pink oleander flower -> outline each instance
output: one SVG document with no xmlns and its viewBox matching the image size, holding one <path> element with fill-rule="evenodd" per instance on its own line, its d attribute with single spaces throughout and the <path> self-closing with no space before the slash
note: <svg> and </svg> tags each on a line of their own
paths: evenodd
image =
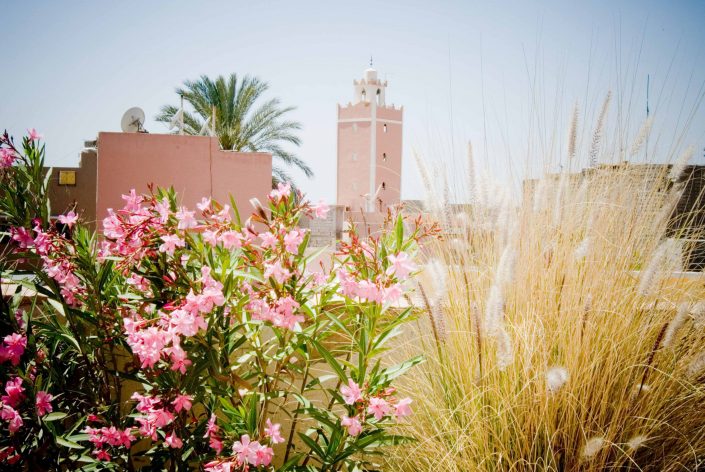
<svg viewBox="0 0 705 472">
<path fill-rule="evenodd" d="M 263 466 L 269 466 L 273 458 L 273 449 L 263 445 L 256 441 L 250 441 L 249 435 L 243 435 L 240 439 L 233 444 L 233 451 L 239 463 L 244 465 L 249 464 L 256 467 Z"/>
<path fill-rule="evenodd" d="M 413 399 L 407 398 L 403 398 L 394 406 L 395 410 L 394 414 L 398 419 L 404 417 L 411 415 L 412 411 L 409 405 L 410 405 Z"/>
<path fill-rule="evenodd" d="M 300 245 L 303 241 L 304 237 L 304 231 L 294 229 L 288 233 L 284 237 L 284 243 L 286 251 L 292 254 L 297 254 Z"/>
<path fill-rule="evenodd" d="M 24 388 L 22 386 L 22 379 L 19 377 L 15 377 L 7 381 L 5 385 L 5 390 L 6 394 L 0 397 L 0 401 L 14 408 L 18 406 L 25 398 L 24 392 Z"/>
<path fill-rule="evenodd" d="M 196 206 L 197 207 L 199 211 L 204 212 L 211 209 L 211 198 L 209 197 L 203 197 L 200 203 L 197 203 Z"/>
<path fill-rule="evenodd" d="M 150 284 L 148 280 L 144 277 L 133 273 L 126 279 L 126 283 L 134 287 L 141 292 L 146 293 L 150 291 Z"/>
<path fill-rule="evenodd" d="M 170 318 L 170 322 L 173 328 L 173 332 L 189 337 L 194 336 L 198 333 L 199 329 L 207 330 L 207 322 L 202 316 L 196 313 L 181 309 L 177 309 L 172 312 Z"/>
<path fill-rule="evenodd" d="M 258 446 L 255 452 L 255 462 L 252 464 L 256 466 L 254 467 L 264 466 L 266 467 L 270 465 L 273 459 L 274 452 L 272 448 L 267 446 L 258 444 Z"/>
<path fill-rule="evenodd" d="M 390 286 L 382 289 L 382 303 L 395 303 L 400 299 L 403 294 L 403 292 L 399 284 L 394 284 Z"/>
<path fill-rule="evenodd" d="M 359 287 L 358 283 L 347 270 L 343 268 L 339 268 L 336 272 L 337 277 L 339 282 L 342 294 L 347 297 L 352 298 L 356 297 L 358 292 Z"/>
<path fill-rule="evenodd" d="M 148 421 L 158 428 L 162 428 L 172 422 L 175 416 L 170 412 L 166 410 L 159 408 L 154 408 L 148 415 Z"/>
<path fill-rule="evenodd" d="M 233 472 L 233 462 L 228 462 L 212 461 L 205 464 L 205 472 Z"/>
<path fill-rule="evenodd" d="M 25 312 L 21 309 L 17 309 L 14 314 L 16 322 L 17 323 L 20 330 L 26 330 L 26 323 L 24 318 Z M 43 351 L 39 350 L 38 354 Z M 2 360 L 0 360 L 0 363 L 2 363 Z"/>
<path fill-rule="evenodd" d="M 326 280 L 326 274 L 322 272 L 317 271 L 312 274 L 314 284 L 319 286 L 325 284 Z"/>
<path fill-rule="evenodd" d="M 32 246 L 34 243 L 34 239 L 26 228 L 22 227 L 11 227 L 10 231 L 12 239 L 17 242 L 19 247 L 22 249 Z"/>
<path fill-rule="evenodd" d="M 6 168 L 12 166 L 16 158 L 16 153 L 12 149 L 4 148 L 0 148 L 0 168 Z"/>
<path fill-rule="evenodd" d="M 382 302 L 382 292 L 378 286 L 374 282 L 367 280 L 362 280 L 358 282 L 357 292 L 357 296 L 361 299 L 369 301 L 378 303 Z"/>
<path fill-rule="evenodd" d="M 217 231 L 210 230 L 206 230 L 201 233 L 201 234 L 203 241 L 210 245 L 210 246 L 215 247 L 218 243 L 218 235 Z"/>
<path fill-rule="evenodd" d="M 37 411 L 37 415 L 40 417 L 44 415 L 53 411 L 53 408 L 50 402 L 54 399 L 52 395 L 44 391 L 40 391 L 36 393 L 36 398 L 35 402 Z"/>
<path fill-rule="evenodd" d="M 275 247 L 277 243 L 277 237 L 273 234 L 270 232 L 263 232 L 258 235 L 261 239 L 262 240 L 261 247 L 264 248 L 268 248 Z"/>
<path fill-rule="evenodd" d="M 3 344 L 0 348 L 0 364 L 8 360 L 9 360 L 13 366 L 19 365 L 21 357 L 24 353 L 27 344 L 27 340 L 26 336 L 18 333 L 14 333 L 6 336 L 3 340 Z"/>
<path fill-rule="evenodd" d="M 214 436 L 213 436 L 209 438 L 209 447 L 210 447 L 215 451 L 217 455 L 220 455 L 223 449 L 223 444 L 221 440 Z"/>
<path fill-rule="evenodd" d="M 230 230 L 222 233 L 219 237 L 219 239 L 225 249 L 240 248 L 242 245 L 242 235 L 236 231 Z"/>
<path fill-rule="evenodd" d="M 211 416 L 206 426 L 206 431 L 204 437 L 203 435 L 204 438 L 209 437 L 213 438 L 212 437 L 219 432 L 219 428 L 216 424 L 217 419 L 215 414 L 211 414 Z"/>
<path fill-rule="evenodd" d="M 17 431 L 23 426 L 23 421 L 20 415 L 11 405 L 0 402 L 0 418 L 8 423 L 8 428 L 11 434 Z"/>
<path fill-rule="evenodd" d="M 348 380 L 348 385 L 343 385 L 340 390 L 346 404 L 352 405 L 358 401 L 362 400 L 362 391 L 359 385 L 351 379 Z"/>
<path fill-rule="evenodd" d="M 146 329 L 139 331 L 128 336 L 127 341 L 133 352 L 140 358 L 141 364 L 141 368 L 151 368 L 161 359 L 162 352 L 170 339 L 168 333 L 153 326 Z"/>
<path fill-rule="evenodd" d="M 169 255 L 173 255 L 177 247 L 181 248 L 185 247 L 185 241 L 178 236 L 174 235 L 164 235 L 160 237 L 164 243 L 159 246 L 159 251 L 165 253 Z"/>
<path fill-rule="evenodd" d="M 181 439 L 173 432 L 172 433 L 166 436 L 164 441 L 168 444 L 170 448 L 175 448 L 177 449 L 182 447 L 183 443 Z"/>
<path fill-rule="evenodd" d="M 173 371 L 178 371 L 182 374 L 185 374 L 187 369 L 192 363 L 188 358 L 186 353 L 181 347 L 177 340 L 174 340 L 171 347 L 165 350 L 169 354 L 171 363 L 170 369 Z"/>
<path fill-rule="evenodd" d="M 138 392 L 134 392 L 130 398 L 138 402 L 135 408 L 138 412 L 146 413 L 152 410 L 156 404 L 158 404 L 160 400 L 159 397 L 147 396 L 142 395 Z"/>
<path fill-rule="evenodd" d="M 322 199 L 316 204 L 311 206 L 311 210 L 312 209 L 316 218 L 322 219 L 326 218 L 329 211 L 330 211 L 330 207 Z"/>
<path fill-rule="evenodd" d="M 374 415 L 375 419 L 379 421 L 385 416 L 389 414 L 390 407 L 387 401 L 381 398 L 375 397 L 370 398 L 368 409 L 367 408 L 368 413 Z"/>
<path fill-rule="evenodd" d="M 186 411 L 190 410 L 192 406 L 192 402 L 193 398 L 189 395 L 179 394 L 172 403 L 174 407 L 175 412 L 179 412 L 183 410 Z"/>
<path fill-rule="evenodd" d="M 139 435 L 150 438 L 154 441 L 156 441 L 158 437 L 157 434 L 157 428 L 153 421 L 150 421 L 149 417 L 138 417 L 134 420 L 140 424 L 138 431 Z"/>
<path fill-rule="evenodd" d="M 266 419 L 266 426 L 264 430 L 266 436 L 269 437 L 272 443 L 276 444 L 284 442 L 284 438 L 282 436 L 280 430 L 281 426 L 279 423 L 273 424 L 270 419 Z"/>
<path fill-rule="evenodd" d="M 159 213 L 160 217 L 160 223 L 165 224 L 168 220 L 168 219 L 171 214 L 171 207 L 169 201 L 165 196 L 161 201 L 154 203 L 154 209 Z"/>
<path fill-rule="evenodd" d="M 32 128 L 27 130 L 28 135 L 28 139 L 31 141 L 35 141 L 39 140 L 43 138 L 43 135 L 39 134 L 35 128 Z"/>
<path fill-rule="evenodd" d="M 290 330 L 294 330 L 298 329 L 298 325 L 306 319 L 301 315 L 296 315 L 295 310 L 299 308 L 299 303 L 290 297 L 285 297 L 279 299 L 274 310 L 270 309 L 266 310 L 267 316 L 262 318 L 272 322 L 275 326 L 284 328 Z"/>
<path fill-rule="evenodd" d="M 277 203 L 281 200 L 288 197 L 291 192 L 291 187 L 290 183 L 279 183 L 276 189 L 272 190 L 269 195 L 270 199 Z"/>
<path fill-rule="evenodd" d="M 222 223 L 228 223 L 232 221 L 232 218 L 230 206 L 226 204 L 219 212 L 213 215 L 213 217 L 217 222 Z"/>
<path fill-rule="evenodd" d="M 109 462 L 111 459 L 111 457 L 109 453 L 102 449 L 97 449 L 92 452 L 93 455 L 95 455 L 97 460 Z"/>
<path fill-rule="evenodd" d="M 187 211 L 185 207 L 181 207 L 175 215 L 178 221 L 178 225 L 177 228 L 181 230 L 193 228 L 197 226 L 197 222 L 194 216 L 195 212 L 193 211 Z"/>
<path fill-rule="evenodd" d="M 242 435 L 239 441 L 235 441 L 232 447 L 232 451 L 236 456 L 238 461 L 242 464 L 246 464 L 248 463 L 253 464 L 256 460 L 256 455 L 255 455 L 257 447 L 260 444 L 255 445 L 255 443 L 251 442 L 249 435 Z"/>
<path fill-rule="evenodd" d="M 136 193 L 135 189 L 131 189 L 129 194 L 123 194 L 122 198 L 125 202 L 123 209 L 128 212 L 136 212 L 140 210 L 140 205 L 143 200 L 141 196 Z"/>
<path fill-rule="evenodd" d="M 83 432 L 89 435 L 89 441 L 97 448 L 102 448 L 104 444 L 107 444 L 114 447 L 124 446 L 128 449 L 135 438 L 132 435 L 133 428 L 129 427 L 124 430 L 119 429 L 114 426 L 109 427 L 96 428 L 88 427 L 84 428 Z"/>
<path fill-rule="evenodd" d="M 264 265 L 265 269 L 264 273 L 264 277 L 267 278 L 273 277 L 277 283 L 281 284 L 288 280 L 292 276 L 291 272 L 287 269 L 283 268 L 280 261 L 276 261 L 274 264 L 266 263 Z"/>
<path fill-rule="evenodd" d="M 78 220 L 78 215 L 72 210 L 67 213 L 67 214 L 58 216 L 58 221 L 63 224 L 67 225 L 71 229 Z"/>
<path fill-rule="evenodd" d="M 362 430 L 362 425 L 357 417 L 352 417 L 344 416 L 341 421 L 341 425 L 347 429 L 348 434 L 352 436 L 356 436 L 360 434 Z"/>
<path fill-rule="evenodd" d="M 387 275 L 391 275 L 394 274 L 399 280 L 403 280 L 407 278 L 409 274 L 417 269 L 417 265 L 413 263 L 408 254 L 403 251 L 396 255 L 389 255 L 387 258 L 391 264 L 386 271 Z"/>
</svg>

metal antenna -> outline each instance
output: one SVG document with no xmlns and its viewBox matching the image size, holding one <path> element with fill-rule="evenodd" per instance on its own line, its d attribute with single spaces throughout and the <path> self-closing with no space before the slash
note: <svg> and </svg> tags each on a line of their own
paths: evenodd
<svg viewBox="0 0 705 472">
<path fill-rule="evenodd" d="M 647 74 L 646 98 L 646 114 L 647 120 L 648 120 L 650 112 L 649 105 L 649 100 L 650 78 L 650 74 Z M 648 161 L 649 133 L 647 133 L 646 138 L 646 140 L 644 150 L 645 161 Z"/>
<path fill-rule="evenodd" d="M 647 79 L 646 98 L 646 114 L 648 119 L 650 111 L 649 106 L 649 96 L 650 80 L 650 76 L 651 75 L 647 74 Z"/>
</svg>

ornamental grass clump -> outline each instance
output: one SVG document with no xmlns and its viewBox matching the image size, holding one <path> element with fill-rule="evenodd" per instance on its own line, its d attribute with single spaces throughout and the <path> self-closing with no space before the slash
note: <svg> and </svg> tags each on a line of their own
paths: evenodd
<svg viewBox="0 0 705 472">
<path fill-rule="evenodd" d="M 444 267 L 445 296 L 435 302 L 443 307 L 444 336 L 438 336 L 436 309 L 416 296 L 426 313 L 397 352 L 426 355 L 427 361 L 399 386 L 414 399 L 414 414 L 406 431 L 420 440 L 394 452 L 388 463 L 391 471 L 601 471 L 605 470 L 696 471 L 705 457 L 705 337 L 702 327 L 702 273 L 682 274 L 694 240 L 704 238 L 693 214 L 682 216 L 676 225 L 671 217 L 692 169 L 680 158 L 675 166 L 623 163 L 624 155 L 598 143 L 605 126 L 601 122 L 587 150 L 569 144 L 568 163 L 575 155 L 587 162 L 617 162 L 584 170 L 555 174 L 524 182 L 521 196 L 509 205 L 477 197 L 470 205 L 451 205 L 446 200 L 429 205 L 444 210 L 433 215 L 447 230 L 448 237 L 434 242 L 424 250 L 436 273 Z M 643 150 L 651 122 L 640 130 L 632 148 Z M 432 290 L 434 276 L 420 279 L 427 292 Z M 471 196 L 481 193 L 473 181 L 469 183 Z M 430 189 L 431 199 L 448 192 Z"/>
<path fill-rule="evenodd" d="M 43 152 L 36 137 L 25 138 L 22 153 L 5 134 L 1 146 L 11 165 L 3 175 L 6 185 L 0 204 L 7 223 L 7 253 L 3 259 L 3 283 L 18 287 L 9 304 L 4 299 L 0 329 L 0 386 L 6 394 L 0 399 L 0 467 L 22 470 L 70 470 L 343 471 L 374 470 L 389 447 L 408 440 L 394 431 L 412 413 L 413 399 L 399 394 L 394 381 L 423 360 L 419 355 L 396 364 L 383 361 L 389 343 L 412 317 L 412 308 L 398 308 L 418 267 L 413 261 L 420 239 L 437 234 L 437 228 L 390 214 L 379 237 L 360 239 L 355 233 L 330 256 L 308 249 L 309 233 L 297 225 L 301 216 L 326 217 L 326 204 L 312 205 L 294 195 L 285 183 L 272 191 L 265 206 L 254 200 L 255 213 L 243 222 L 234 208 L 205 197 L 193 210 L 180 205 L 172 190 L 155 190 L 145 196 L 132 191 L 123 196 L 124 208 L 112 210 L 102 223 L 102 234 L 89 234 L 73 210 L 51 220 L 45 193 L 37 192 L 31 205 L 20 197 L 35 174 L 46 185 L 42 174 Z"/>
</svg>

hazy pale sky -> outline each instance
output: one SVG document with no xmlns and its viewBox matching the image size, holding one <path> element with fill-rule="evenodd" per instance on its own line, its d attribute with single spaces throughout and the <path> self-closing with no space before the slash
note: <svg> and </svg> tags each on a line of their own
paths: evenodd
<svg viewBox="0 0 705 472">
<path fill-rule="evenodd" d="M 371 55 L 381 77 L 389 80 L 388 102 L 404 106 L 404 156 L 402 197 L 417 198 L 421 192 L 412 152 L 459 167 L 467 140 L 473 140 L 478 165 L 493 172 L 516 175 L 536 154 L 552 152 L 539 136 L 561 135 L 554 145 L 559 147 L 574 103 L 579 103 L 583 128 L 588 129 L 608 89 L 632 112 L 634 127 L 644 119 L 646 76 L 650 74 L 652 101 L 665 149 L 677 141 L 677 130 L 690 118 L 691 124 L 683 141 L 697 146 L 701 163 L 705 137 L 704 106 L 688 117 L 705 81 L 705 2 L 701 1 L 416 1 L 198 1 L 2 1 L 0 37 L 3 61 L 0 76 L 0 126 L 17 135 L 34 126 L 46 137 L 49 164 L 76 165 L 84 139 L 93 139 L 99 131 L 119 131 L 121 114 L 131 106 L 141 106 L 148 116 L 146 127 L 152 133 L 167 133 L 166 126 L 153 120 L 161 105 L 178 102 L 174 90 L 183 80 L 234 72 L 256 75 L 270 83 L 270 95 L 298 108 L 290 117 L 303 123 L 301 155 L 317 173 L 310 181 L 295 173 L 300 186 L 313 198 L 335 199 L 336 105 L 352 99 L 352 80 L 361 77 Z"/>
</svg>

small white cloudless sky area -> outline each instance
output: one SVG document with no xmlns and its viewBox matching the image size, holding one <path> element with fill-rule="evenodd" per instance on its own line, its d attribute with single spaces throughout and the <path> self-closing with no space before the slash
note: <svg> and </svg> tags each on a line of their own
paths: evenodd
<svg viewBox="0 0 705 472">
<path fill-rule="evenodd" d="M 0 81 L 0 126 L 18 137 L 33 126 L 45 136 L 49 165 L 76 165 L 85 139 L 94 139 L 99 131 L 119 131 L 122 112 L 135 105 L 146 110 L 148 132 L 168 133 L 167 126 L 153 120 L 163 104 L 179 104 L 174 89 L 187 79 L 236 73 L 256 75 L 270 83 L 269 97 L 280 97 L 282 104 L 297 107 L 290 117 L 302 123 L 300 155 L 315 170 L 315 177 L 307 179 L 298 172 L 291 172 L 311 199 L 334 202 L 336 181 L 336 105 L 352 100 L 352 80 L 361 78 L 372 56 L 380 77 L 389 81 L 387 102 L 404 106 L 402 198 L 422 198 L 423 191 L 412 153 L 450 171 L 452 179 L 460 180 L 464 174 L 466 141 L 472 140 L 478 172 L 519 180 L 542 170 L 555 171 L 560 168 L 573 106 L 578 103 L 580 139 L 588 139 L 606 92 L 613 91 L 613 112 L 637 131 L 646 114 L 646 80 L 650 75 L 650 107 L 655 119 L 652 148 L 665 161 L 687 144 L 696 146 L 696 163 L 702 163 L 705 144 L 705 107 L 697 107 L 705 81 L 705 2 L 697 1 L 453 1 L 358 1 L 354 2 L 272 1 L 126 1 L 117 2 L 65 1 L 4 2 L 0 35 L 3 53 Z M 572 167 L 586 166 L 586 158 Z"/>
</svg>

